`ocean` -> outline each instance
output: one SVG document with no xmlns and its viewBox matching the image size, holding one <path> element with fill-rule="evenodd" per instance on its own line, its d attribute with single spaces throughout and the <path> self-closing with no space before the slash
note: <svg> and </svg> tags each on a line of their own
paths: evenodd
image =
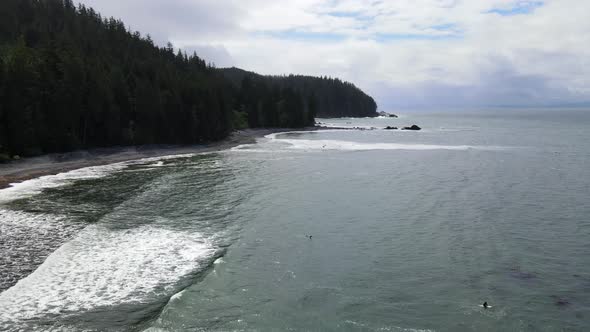
<svg viewBox="0 0 590 332">
<path fill-rule="evenodd" d="M 152 158 L 95 167 L 34 179 L 0 191 L 0 330 L 13 331 L 583 331 L 590 329 L 590 111 L 554 109 L 402 114 L 399 118 L 348 119 L 317 119 L 326 126 L 365 129 L 330 129 L 272 134 L 254 143 L 219 152 Z M 415 124 L 423 131 L 372 130 L 367 129 Z M 486 301 L 492 308 L 480 307 Z"/>
</svg>

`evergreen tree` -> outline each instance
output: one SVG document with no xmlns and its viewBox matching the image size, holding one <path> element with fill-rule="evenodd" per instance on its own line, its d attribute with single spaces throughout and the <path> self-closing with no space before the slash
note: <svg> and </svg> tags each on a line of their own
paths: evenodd
<svg viewBox="0 0 590 332">
<path fill-rule="evenodd" d="M 228 79 L 235 85 L 243 88 L 243 82 L 247 77 L 249 82 L 254 81 L 262 82 L 268 86 L 277 87 L 280 89 L 289 88 L 293 89 L 305 99 L 308 106 L 311 97 L 316 100 L 313 104 L 315 111 L 315 116 L 322 117 L 372 117 L 377 116 L 377 105 L 372 97 L 369 96 L 353 84 L 336 79 L 325 77 L 316 77 L 296 75 L 282 76 L 263 76 L 236 68 L 220 69 Z M 310 115 L 307 124 L 313 124 Z"/>
<path fill-rule="evenodd" d="M 239 72 L 239 82 L 235 82 L 227 70 L 219 70 L 194 54 L 190 56 L 175 49 L 169 42 L 164 48 L 155 46 L 151 38 L 129 30 L 119 20 L 103 17 L 91 8 L 81 5 L 76 8 L 72 0 L 1 0 L 0 5 L 0 124 L 0 155 L 28 155 L 118 145 L 155 144 L 192 144 L 225 138 L 235 127 L 300 127 L 312 125 L 316 115 L 334 115 L 373 114 L 376 108 L 373 100 L 351 84 L 331 79 L 299 76 L 267 77 Z"/>
</svg>

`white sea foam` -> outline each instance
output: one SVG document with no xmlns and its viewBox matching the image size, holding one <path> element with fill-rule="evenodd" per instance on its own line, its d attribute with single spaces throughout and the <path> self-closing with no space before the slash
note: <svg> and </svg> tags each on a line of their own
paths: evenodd
<svg viewBox="0 0 590 332">
<path fill-rule="evenodd" d="M 403 332 L 436 332 L 435 330 L 427 329 L 408 328 L 404 328 L 395 326 L 390 326 L 392 327 L 382 327 L 377 329 L 377 331 L 384 331 Z"/>
<path fill-rule="evenodd" d="M 378 128 L 374 126 L 360 125 L 345 124 L 331 123 L 323 123 L 322 122 L 321 127 L 328 128 L 337 128 L 354 129 L 358 130 L 359 129 L 366 129 L 364 130 L 372 129 L 376 129 Z"/>
<path fill-rule="evenodd" d="M 183 158 L 187 158 L 195 156 L 197 154 L 183 154 L 179 155 L 173 155 L 153 157 L 98 166 L 87 167 L 52 175 L 43 176 L 18 183 L 14 183 L 8 188 L 0 190 L 0 204 L 15 200 L 32 196 L 41 193 L 44 189 L 55 188 L 70 184 L 76 181 L 81 180 L 102 178 L 124 169 L 131 165 L 145 164 L 150 163 L 156 163 L 148 166 L 164 166 L 163 161 L 172 159 Z"/>
<path fill-rule="evenodd" d="M 304 140 L 282 139 L 279 141 L 292 145 L 288 148 L 299 150 L 329 150 L 352 151 L 377 150 L 464 150 L 480 148 L 480 147 L 465 145 L 459 145 L 455 146 L 447 145 L 410 144 L 394 143 L 365 143 L 334 140 Z"/>
<path fill-rule="evenodd" d="M 468 150 L 472 149 L 477 150 L 505 150 L 507 147 L 493 146 L 459 145 L 444 145 L 428 144 L 406 143 L 382 143 L 384 142 L 370 143 L 356 142 L 336 140 L 315 140 L 295 139 L 281 138 L 290 132 L 284 132 L 267 135 L 265 137 L 277 143 L 284 143 L 289 144 L 286 149 L 295 150 L 305 150 L 309 151 L 320 150 L 362 151 L 371 150 Z M 318 131 L 300 131 L 294 133 L 334 132 L 334 130 L 320 130 Z M 258 151 L 255 149 L 243 149 L 247 151 Z M 400 131 L 403 132 L 412 132 L 410 131 Z M 342 130 L 338 130 L 340 133 Z"/>
<path fill-rule="evenodd" d="M 277 153 L 286 153 L 291 151 L 274 148 L 267 148 L 261 147 L 256 144 L 243 144 L 245 145 L 241 145 L 231 148 L 230 151 L 233 152 L 238 152 L 259 153 L 270 153 L 268 152 Z"/>
<path fill-rule="evenodd" d="M 11 187 L 0 190 L 0 203 L 5 203 L 10 201 L 35 195 L 45 189 L 59 187 L 71 183 L 76 180 L 101 178 L 128 166 L 124 163 L 109 164 L 111 165 L 87 167 L 53 175 L 44 176 L 19 183 L 11 184 Z"/>
<path fill-rule="evenodd" d="M 44 259 L 82 227 L 79 223 L 69 223 L 64 216 L 51 214 L 42 214 L 8 210 L 0 208 L 0 254 L 0 291 L 13 285 L 20 279 L 26 276 L 45 260 Z"/>
<path fill-rule="evenodd" d="M 198 270 L 206 261 L 214 256 L 215 250 L 213 246 L 197 234 L 156 228 L 148 226 L 124 230 L 114 230 L 96 225 L 86 228 L 73 239 L 51 254 L 37 270 L 11 288 L 0 294 L 0 330 L 4 324 L 48 315 L 89 310 L 99 307 L 144 302 L 162 292 L 169 292 L 178 280 Z"/>
<path fill-rule="evenodd" d="M 163 329 L 165 328 L 155 327 L 150 327 L 146 329 L 145 328 L 144 332 L 168 332 L 171 330 Z"/>
<path fill-rule="evenodd" d="M 180 299 L 183 295 L 185 291 L 186 290 L 184 290 L 180 292 L 175 294 L 171 297 L 169 302 L 172 302 Z"/>
<path fill-rule="evenodd" d="M 344 132 L 357 131 L 353 129 L 324 129 L 322 130 L 313 130 L 297 131 L 279 132 L 266 135 L 264 137 L 271 140 L 278 140 L 282 139 L 278 136 L 283 136 L 296 134 L 317 133 L 333 133 Z"/>
<path fill-rule="evenodd" d="M 142 164 L 146 163 L 155 162 L 156 164 L 160 164 L 160 162 L 173 159 L 189 158 L 198 155 L 195 153 L 188 153 L 190 154 L 185 154 L 171 155 L 152 157 L 144 158 L 127 162 L 125 163 L 128 164 Z"/>
<path fill-rule="evenodd" d="M 21 232 L 25 233 L 34 231 L 37 232 L 43 232 L 49 229 L 53 230 L 56 224 L 63 224 L 64 216 L 48 214 L 36 214 L 19 211 L 0 209 L 0 236 L 10 236 L 11 233 L 16 232 Z"/>
<path fill-rule="evenodd" d="M 440 126 L 439 131 L 444 132 L 456 132 L 471 131 L 475 131 L 479 130 L 479 127 L 463 127 L 449 128 L 441 127 Z"/>
<path fill-rule="evenodd" d="M 372 143 L 356 142 L 337 140 L 316 140 L 296 139 L 280 138 L 285 133 L 277 133 L 266 136 L 271 142 L 260 142 L 256 144 L 243 145 L 233 148 L 232 151 L 239 152 L 254 152 L 258 153 L 273 152 L 306 151 L 306 152 L 335 150 L 340 151 L 359 151 L 382 150 L 452 150 L 463 151 L 472 149 L 477 150 L 501 150 L 505 147 L 491 146 L 453 145 L 416 144 L 408 143 Z"/>
</svg>

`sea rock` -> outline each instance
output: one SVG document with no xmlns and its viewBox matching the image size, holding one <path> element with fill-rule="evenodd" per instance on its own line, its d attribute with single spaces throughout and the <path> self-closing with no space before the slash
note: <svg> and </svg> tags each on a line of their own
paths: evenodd
<svg viewBox="0 0 590 332">
<path fill-rule="evenodd" d="M 395 114 L 389 113 L 383 111 L 378 113 L 379 116 L 388 117 L 396 118 L 399 117 Z"/>
<path fill-rule="evenodd" d="M 422 129 L 420 127 L 416 125 L 413 125 L 409 127 L 405 127 L 401 130 L 409 130 L 418 131 Z"/>
<path fill-rule="evenodd" d="M 383 129 L 387 130 L 397 130 L 398 128 L 397 127 L 387 126 L 387 127 Z"/>
</svg>

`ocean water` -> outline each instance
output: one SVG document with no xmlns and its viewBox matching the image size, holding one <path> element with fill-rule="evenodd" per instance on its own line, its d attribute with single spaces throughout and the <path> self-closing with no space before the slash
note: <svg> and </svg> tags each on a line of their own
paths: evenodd
<svg viewBox="0 0 590 332">
<path fill-rule="evenodd" d="M 215 153 L 153 158 L 86 169 L 35 179 L 0 191 L 0 331 L 521 331 L 587 331 L 590 327 L 590 111 L 507 111 L 403 115 L 399 118 L 318 120 L 333 127 L 374 127 L 420 125 L 424 131 L 328 130 L 272 134 L 254 143 Z M 480 306 L 486 300 L 492 307 L 486 310 Z"/>
</svg>

